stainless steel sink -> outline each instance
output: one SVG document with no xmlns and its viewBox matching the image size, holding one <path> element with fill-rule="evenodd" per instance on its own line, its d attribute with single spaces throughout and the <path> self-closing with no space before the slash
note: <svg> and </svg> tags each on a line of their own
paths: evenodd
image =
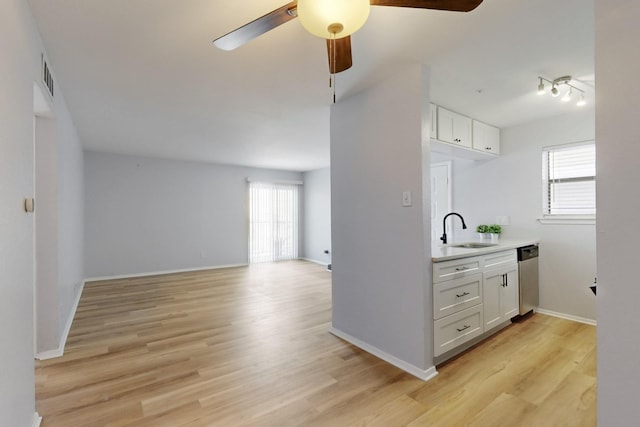
<svg viewBox="0 0 640 427">
<path fill-rule="evenodd" d="M 464 243 L 460 243 L 448 245 L 451 247 L 460 248 L 475 248 L 473 249 L 490 247 L 498 245 L 497 243 L 492 243 L 472 242 L 468 242 Z"/>
</svg>

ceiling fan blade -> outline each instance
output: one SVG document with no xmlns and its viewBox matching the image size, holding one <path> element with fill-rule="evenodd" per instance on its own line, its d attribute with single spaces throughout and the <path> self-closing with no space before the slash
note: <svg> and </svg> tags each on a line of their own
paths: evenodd
<svg viewBox="0 0 640 427">
<path fill-rule="evenodd" d="M 407 7 L 416 8 L 431 9 L 451 11 L 468 12 L 474 9 L 481 4 L 483 0 L 371 0 L 370 5 L 384 6 Z"/>
<path fill-rule="evenodd" d="M 351 39 L 349 35 L 345 37 L 333 40 L 329 39 L 326 40 L 327 46 L 330 73 L 332 74 L 339 73 L 348 69 L 352 66 Z M 335 47 L 335 57 L 333 50 Z"/>
<path fill-rule="evenodd" d="M 213 44 L 217 47 L 224 50 L 232 50 L 269 31 L 297 17 L 297 1 L 293 1 L 279 8 L 214 40 Z"/>
</svg>

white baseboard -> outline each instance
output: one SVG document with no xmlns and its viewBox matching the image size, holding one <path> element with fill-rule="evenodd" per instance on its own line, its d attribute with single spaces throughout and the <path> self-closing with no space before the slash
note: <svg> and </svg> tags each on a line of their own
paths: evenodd
<svg viewBox="0 0 640 427">
<path fill-rule="evenodd" d="M 247 263 L 243 263 L 241 264 L 235 264 L 212 266 L 201 267 L 182 269 L 167 270 L 150 272 L 136 273 L 117 275 L 103 276 L 87 278 L 85 282 L 122 279 L 141 277 L 159 275 L 189 272 L 208 270 L 239 267 L 247 266 Z"/>
<path fill-rule="evenodd" d="M 50 350 L 37 353 L 35 357 L 39 360 L 45 360 L 60 357 L 64 354 L 64 350 L 72 324 L 76 312 L 81 298 L 84 287 L 87 281 L 85 279 L 82 283 L 76 295 L 75 300 L 67 319 L 63 333 L 59 341 L 58 348 Z"/>
<path fill-rule="evenodd" d="M 573 321 L 590 325 L 597 326 L 597 320 L 589 319 L 581 317 L 557 312 L 549 310 L 537 308 L 539 309 L 534 310 L 538 313 L 551 316 L 560 318 Z"/>
<path fill-rule="evenodd" d="M 42 421 L 42 417 L 37 413 L 39 412 L 35 412 L 33 416 L 32 427 L 38 427 L 40 426 Z"/>
<path fill-rule="evenodd" d="M 419 368 L 383 351 L 356 338 L 333 327 L 331 327 L 329 332 L 338 337 L 354 345 L 379 358 L 424 381 L 428 381 L 438 375 L 435 366 L 433 366 L 425 370 Z"/>
<path fill-rule="evenodd" d="M 303 260 L 307 261 L 327 267 L 329 263 L 328 262 L 316 260 L 308 258 L 300 258 Z"/>
</svg>

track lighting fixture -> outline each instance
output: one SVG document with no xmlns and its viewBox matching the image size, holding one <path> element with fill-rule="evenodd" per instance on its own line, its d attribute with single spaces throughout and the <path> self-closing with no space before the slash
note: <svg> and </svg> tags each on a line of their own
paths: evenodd
<svg viewBox="0 0 640 427">
<path fill-rule="evenodd" d="M 576 104 L 579 107 L 586 105 L 585 94 L 583 90 L 571 84 L 572 76 L 564 76 L 551 80 L 538 76 L 539 81 L 537 94 L 545 94 L 545 87 L 544 82 L 551 84 L 551 88 L 550 92 L 553 97 L 558 97 L 560 93 L 559 87 L 563 86 L 567 86 L 567 90 L 560 101 L 567 102 L 571 101 L 574 90 L 580 93 L 580 97 Z"/>
</svg>

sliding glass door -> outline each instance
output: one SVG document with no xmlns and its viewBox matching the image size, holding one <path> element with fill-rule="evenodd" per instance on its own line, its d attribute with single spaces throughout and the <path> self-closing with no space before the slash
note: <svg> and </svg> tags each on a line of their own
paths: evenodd
<svg viewBox="0 0 640 427">
<path fill-rule="evenodd" d="M 299 185 L 263 182 L 249 182 L 250 199 L 249 263 L 285 260 L 298 258 L 298 237 Z"/>
</svg>

